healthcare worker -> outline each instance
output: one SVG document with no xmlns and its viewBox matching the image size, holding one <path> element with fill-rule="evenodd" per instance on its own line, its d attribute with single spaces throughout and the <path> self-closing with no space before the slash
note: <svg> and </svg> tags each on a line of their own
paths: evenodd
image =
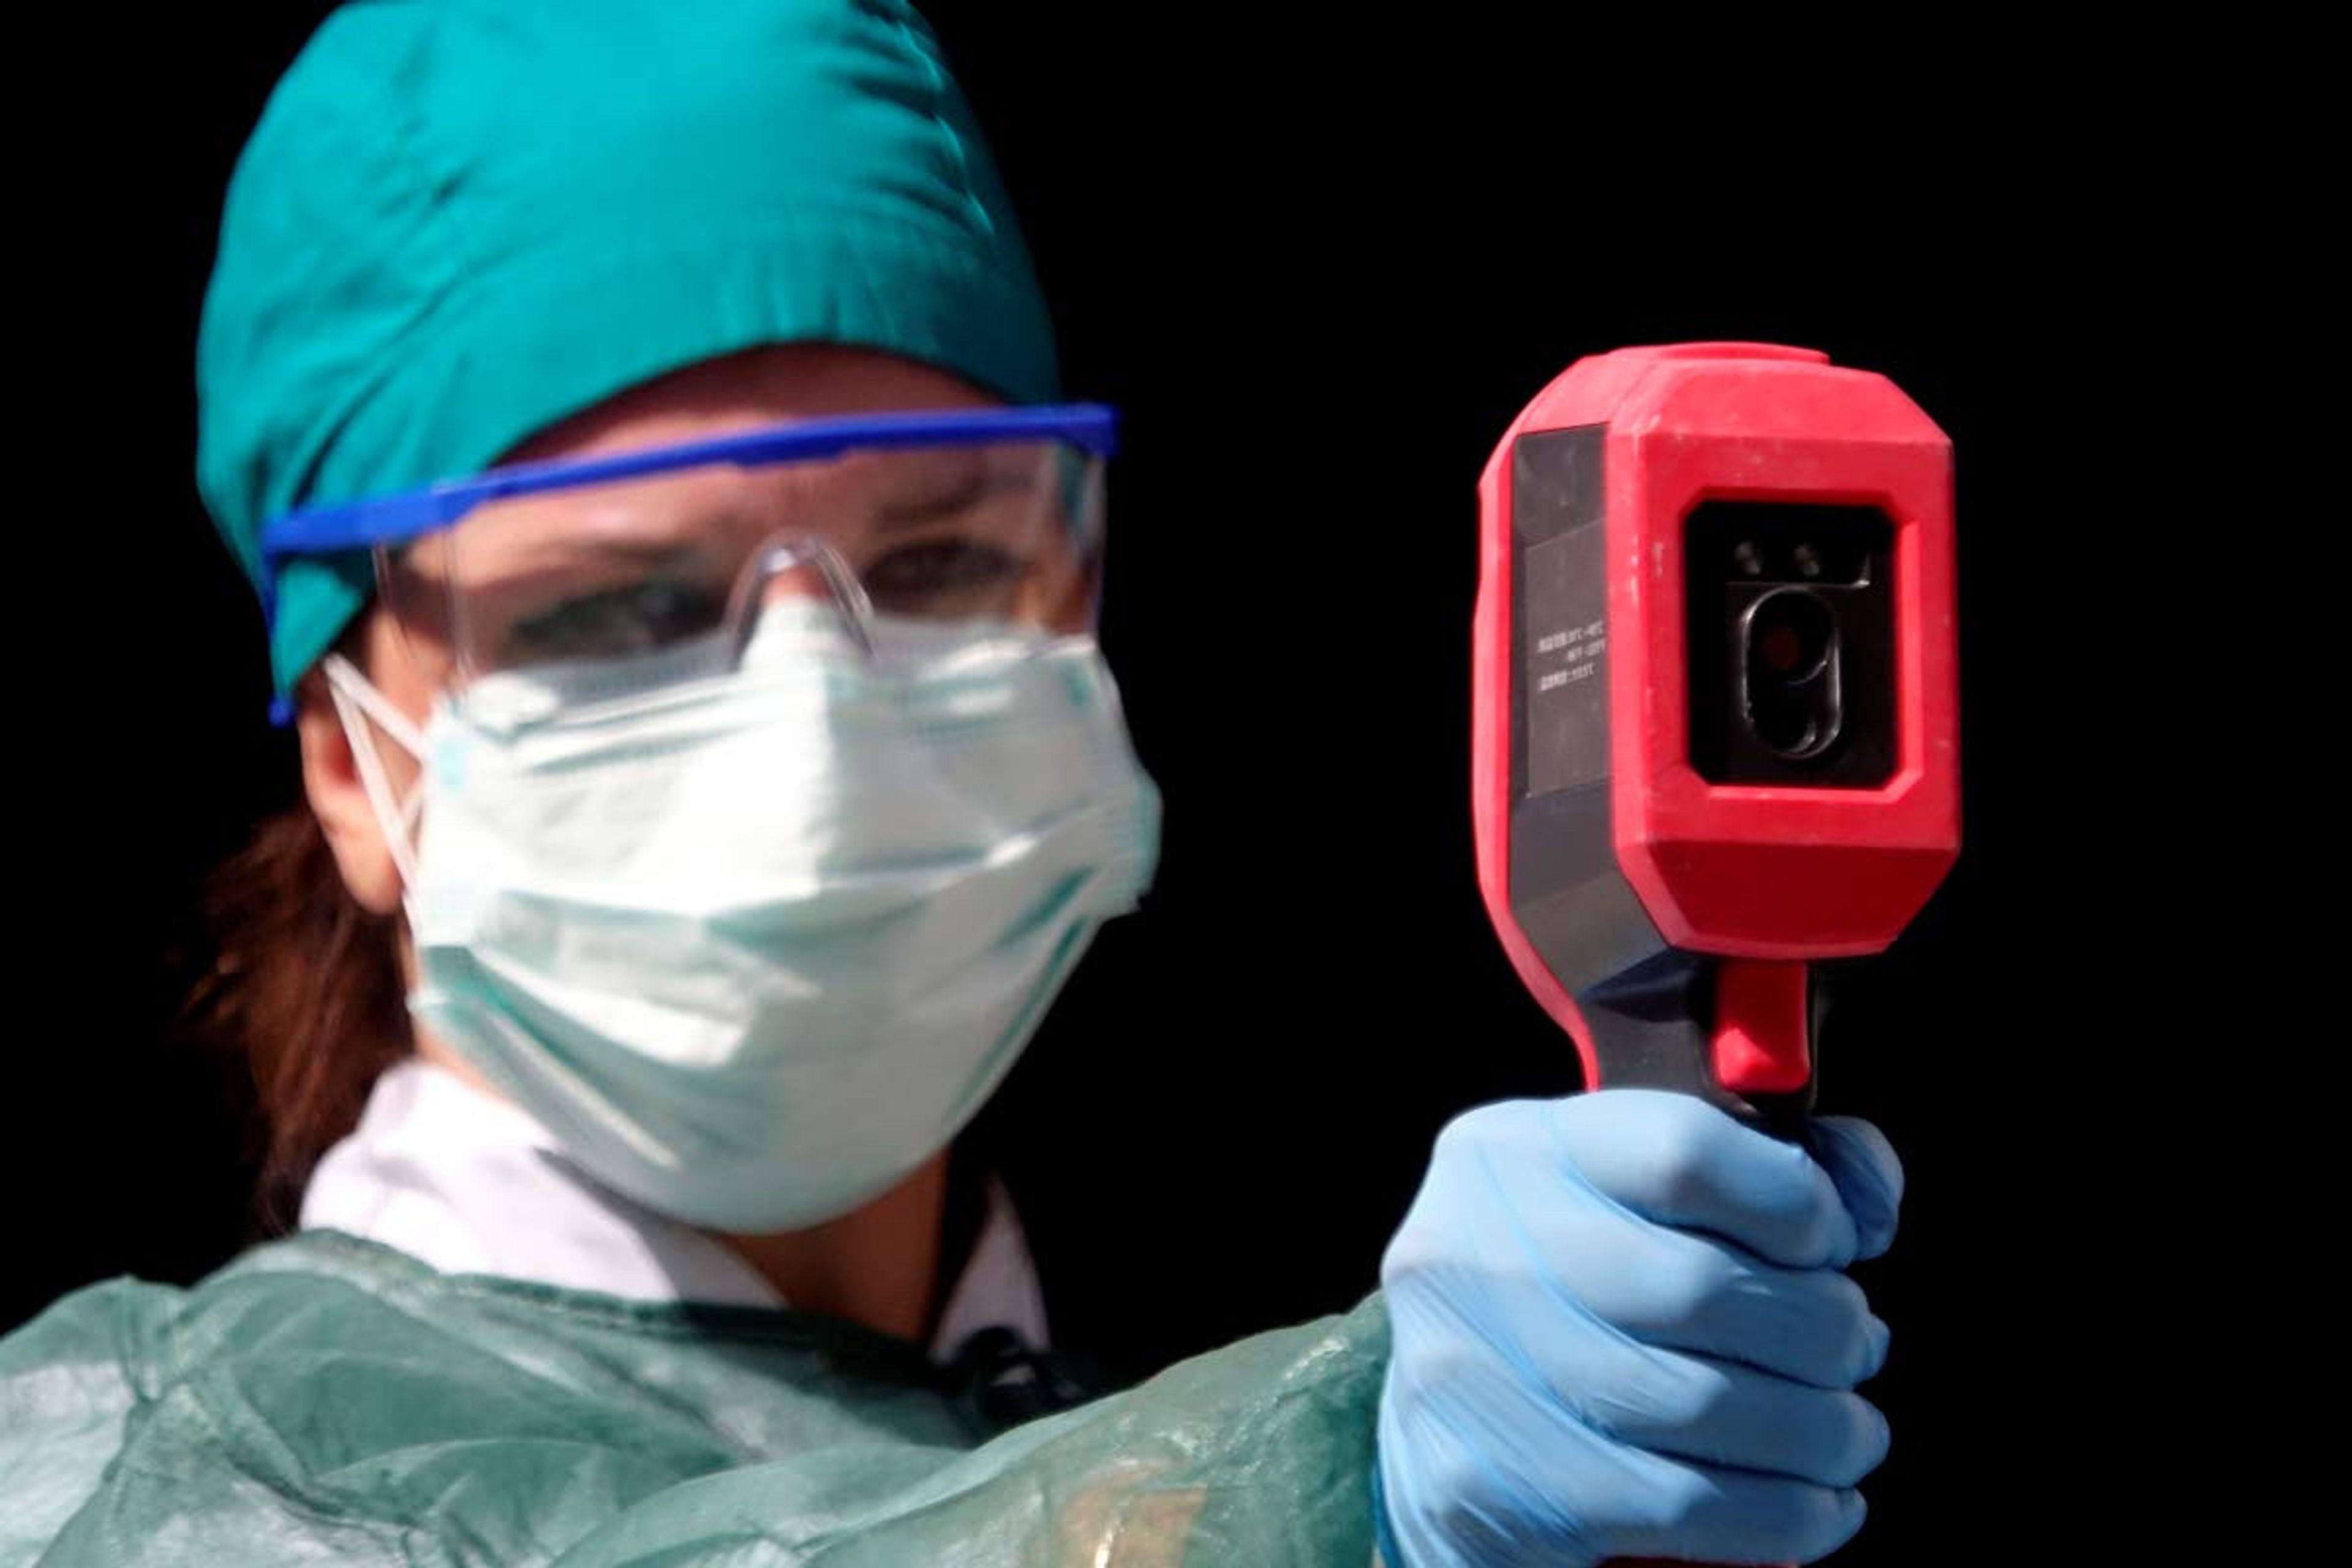
<svg viewBox="0 0 2352 1568">
<path fill-rule="evenodd" d="M 1056 1363 L 1016 1214 L 954 1146 L 1103 921 L 1131 907 L 1152 872 L 1159 810 L 1091 634 L 1113 416 L 1061 400 L 1045 308 L 987 151 L 923 23 L 884 0 L 380 0 L 334 14 L 277 89 L 232 182 L 199 343 L 202 493 L 261 598 L 282 715 L 298 729 L 307 807 L 247 856 L 222 986 L 252 1046 L 301 1226 L 186 1290 L 122 1280 L 75 1293 L 0 1344 L 0 1561 L 71 1563 L 1365 1563 L 1811 1561 L 1851 1536 L 1886 1431 L 1853 1387 L 1879 1367 L 1886 1333 L 1842 1270 L 1891 1239 L 1900 1171 L 1866 1125 L 1822 1119 L 1805 1149 L 1759 1136 L 1693 1099 L 1622 1091 L 1475 1110 L 1446 1130 L 1372 1296 L 1351 1314 L 1251 1339 L 1098 1398 Z"/>
</svg>

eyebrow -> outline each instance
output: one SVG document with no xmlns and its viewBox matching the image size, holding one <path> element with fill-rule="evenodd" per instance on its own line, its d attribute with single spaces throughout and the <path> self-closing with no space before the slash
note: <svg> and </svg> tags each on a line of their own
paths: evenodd
<svg viewBox="0 0 2352 1568">
<path fill-rule="evenodd" d="M 1024 487 L 1028 481 L 1021 476 L 981 468 L 971 470 L 950 489 L 915 500 L 883 503 L 874 514 L 877 531 L 886 533 L 908 531 L 933 523 L 992 494 Z"/>
<path fill-rule="evenodd" d="M 584 559 L 655 568 L 693 562 L 708 553 L 699 542 L 633 541 L 622 538 L 582 539 L 576 536 L 558 535 L 531 551 L 526 559 L 538 565 L 547 557 L 559 557 L 568 562 Z"/>
<path fill-rule="evenodd" d="M 707 539 L 644 540 L 621 535 L 590 536 L 558 532 L 534 543 L 522 559 L 528 570 L 583 563 L 616 565 L 649 571 L 668 567 L 708 563 L 710 556 Z M 884 535 L 910 531 L 937 523 L 993 494 L 1028 487 L 1026 475 L 982 466 L 968 468 L 947 489 L 899 500 L 880 502 L 872 515 L 874 532 Z M 703 521 L 725 525 L 738 520 L 734 510 L 723 507 Z"/>
</svg>

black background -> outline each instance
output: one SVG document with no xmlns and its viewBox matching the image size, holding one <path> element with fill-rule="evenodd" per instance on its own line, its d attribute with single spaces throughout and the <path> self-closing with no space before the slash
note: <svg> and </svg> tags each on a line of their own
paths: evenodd
<svg viewBox="0 0 2352 1568">
<path fill-rule="evenodd" d="M 988 1120 L 1024 1205 L 1060 1336 L 1133 1371 L 1360 1298 L 1444 1120 L 1480 1100 L 1572 1089 L 1574 1054 L 1515 980 L 1486 921 L 1473 875 L 1466 755 L 1477 471 L 1521 405 L 1577 356 L 1630 343 L 1731 337 L 1802 343 L 1891 376 L 1951 435 L 1958 451 L 1967 844 L 1959 868 L 1895 950 L 1853 974 L 1826 1038 L 1823 1108 L 1875 1118 L 1906 1157 L 1912 1184 L 1896 1252 L 1860 1272 L 1895 1339 L 1877 1394 L 1896 1433 L 1853 1563 L 1996 1549 L 2010 1534 L 1990 1495 L 2032 1492 L 2114 1433 L 2077 1354 L 2105 1320 L 2087 1239 L 2121 1204 L 2142 1134 L 2114 1105 L 2110 1041 L 2161 1033 L 2102 950 L 2120 861 L 2100 847 L 2126 698 L 2114 650 L 2137 632 L 2133 603 L 2104 560 L 2103 467 L 2084 405 L 2103 403 L 2147 186 L 2046 55 L 1961 69 L 1940 89 L 1891 62 L 1750 63 L 1725 38 L 1704 71 L 1675 40 L 1602 41 L 1581 21 L 1486 10 L 1389 28 L 1360 8 L 1271 26 L 1254 13 L 940 5 L 928 8 L 1004 168 L 1057 316 L 1070 391 L 1122 408 L 1104 639 L 1167 809 L 1162 872 L 1142 913 L 1108 928 Z M 19 458 L 27 538 L 12 598 L 23 665 L 24 1058 L 6 1126 L 20 1244 L 8 1254 L 0 1328 L 77 1284 L 121 1273 L 192 1280 L 241 1245 L 247 1193 L 234 1091 L 172 1033 L 196 885 L 255 819 L 294 799 L 289 743 L 268 729 L 258 615 L 194 498 L 192 341 L 224 184 L 243 137 L 320 8 L 236 6 L 153 23 L 116 49 L 43 144 L 44 279 L 13 328 L 37 412 Z"/>
</svg>

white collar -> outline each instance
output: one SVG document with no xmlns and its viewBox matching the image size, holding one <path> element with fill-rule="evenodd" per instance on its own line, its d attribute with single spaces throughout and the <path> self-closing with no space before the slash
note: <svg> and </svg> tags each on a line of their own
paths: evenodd
<svg viewBox="0 0 2352 1568">
<path fill-rule="evenodd" d="M 411 1058 L 379 1077 L 356 1130 L 326 1152 L 305 1192 L 299 1224 L 351 1233 L 405 1251 L 444 1272 L 490 1274 L 642 1300 L 684 1300 L 770 1308 L 786 1305 L 772 1285 L 716 1240 L 598 1186 L 564 1155 L 549 1131 L 508 1102 L 491 1098 L 441 1067 Z M 930 1352 L 944 1360 L 974 1331 L 1002 1323 L 1035 1349 L 1049 1344 L 1043 1299 L 1026 1242 L 1006 1193 L 992 1179 L 982 1227 L 944 1310 Z"/>
</svg>

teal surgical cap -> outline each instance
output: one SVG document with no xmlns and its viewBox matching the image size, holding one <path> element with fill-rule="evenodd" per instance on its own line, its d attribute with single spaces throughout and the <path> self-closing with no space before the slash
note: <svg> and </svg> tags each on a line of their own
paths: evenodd
<svg viewBox="0 0 2352 1568">
<path fill-rule="evenodd" d="M 857 0 L 361 0 L 329 18 L 278 87 L 233 175 L 198 342 L 198 483 L 214 520 L 249 577 L 257 577 L 262 524 L 289 508 L 394 491 L 482 468 L 538 430 L 625 389 L 698 361 L 768 342 L 824 342 L 886 351 L 946 370 L 1018 405 L 1057 397 L 1052 331 L 1033 268 L 991 156 L 925 23 L 903 4 Z M 281 697 L 341 634 L 373 589 L 370 563 L 362 557 L 289 563 L 271 634 L 272 673 Z"/>
</svg>

